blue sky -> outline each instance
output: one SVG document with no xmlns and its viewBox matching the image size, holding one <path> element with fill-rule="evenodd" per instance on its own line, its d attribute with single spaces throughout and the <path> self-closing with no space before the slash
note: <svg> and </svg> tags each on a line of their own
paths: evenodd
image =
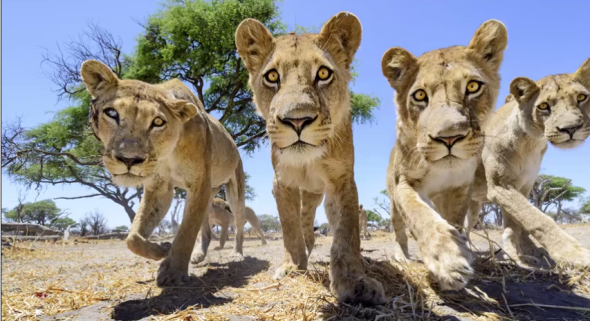
<svg viewBox="0 0 590 321">
<path fill-rule="evenodd" d="M 285 0 L 280 5 L 283 20 L 291 28 L 297 25 L 318 27 L 339 11 L 349 11 L 358 16 L 363 26 L 363 39 L 357 55 L 359 76 L 353 86 L 355 91 L 369 94 L 381 98 L 381 107 L 376 111 L 374 124 L 354 125 L 355 173 L 360 202 L 367 208 L 375 207 L 373 199 L 385 186 L 385 175 L 390 151 L 395 141 L 395 107 L 393 103 L 393 91 L 381 73 L 380 66 L 381 57 L 388 48 L 395 46 L 404 47 L 416 56 L 430 50 L 453 45 L 466 45 L 479 25 L 489 19 L 499 19 L 508 27 L 509 41 L 501 71 L 502 79 L 498 107 L 507 93 L 510 81 L 517 76 L 525 76 L 535 80 L 550 74 L 574 72 L 590 54 L 590 42 L 588 38 L 588 3 L 584 1 L 484 1 L 331 1 Z M 33 126 L 51 119 L 52 113 L 68 105 L 66 101 L 58 102 L 51 81 L 42 73 L 41 56 L 45 49 L 56 50 L 56 44 L 76 37 L 85 30 L 88 22 L 97 23 L 122 39 L 124 52 L 130 53 L 135 45 L 135 39 L 143 29 L 138 25 L 159 8 L 158 2 L 139 0 L 89 2 L 85 1 L 12 1 L 3 1 L 2 20 L 2 118 L 4 123 L 22 115 L 25 126 Z M 563 151 L 550 147 L 542 164 L 543 173 L 573 178 L 573 184 L 584 187 L 590 192 L 590 142 L 576 149 Z M 255 189 L 258 198 L 248 204 L 259 214 L 277 214 L 276 205 L 271 193 L 273 173 L 269 148 L 263 147 L 251 156 L 244 156 L 244 168 L 252 177 L 250 183 Z M 72 218 L 78 219 L 88 211 L 98 208 L 105 214 L 111 227 L 129 223 L 127 216 L 121 207 L 106 199 L 96 198 L 70 201 L 62 200 L 55 201 L 62 208 L 68 208 Z M 67 196 L 83 195 L 90 192 L 81 186 L 60 186 L 48 188 L 40 192 L 29 190 L 28 201 Z M 4 174 L 2 180 L 2 207 L 10 208 L 16 205 L 18 190 L 25 188 L 12 183 Z M 326 222 L 323 206 L 319 206 L 316 220 Z"/>
</svg>

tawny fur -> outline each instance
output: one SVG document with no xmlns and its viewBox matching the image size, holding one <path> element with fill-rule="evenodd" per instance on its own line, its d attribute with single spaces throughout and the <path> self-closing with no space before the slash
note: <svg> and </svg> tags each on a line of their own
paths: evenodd
<svg viewBox="0 0 590 321">
<path fill-rule="evenodd" d="M 235 218 L 231 211 L 231 208 L 227 202 L 222 199 L 216 198 L 215 197 L 209 210 L 209 222 L 210 226 L 216 225 L 221 227 L 220 243 L 219 248 L 223 249 L 228 236 L 228 230 L 230 226 L 235 226 Z M 252 208 L 245 206 L 245 221 L 251 224 L 251 229 L 261 240 L 263 245 L 267 244 L 257 216 Z"/>
<path fill-rule="evenodd" d="M 287 35 L 274 38 L 260 22 L 248 18 L 240 24 L 236 33 L 236 43 L 239 54 L 249 71 L 249 83 L 254 93 L 254 100 L 258 110 L 265 119 L 272 150 L 272 161 L 275 172 L 273 194 L 276 200 L 282 227 L 285 252 L 283 264 L 275 271 L 275 278 L 282 278 L 292 270 L 305 270 L 314 244 L 313 224 L 316 210 L 325 194 L 325 209 L 334 236 L 330 256 L 331 288 L 340 301 L 364 302 L 372 304 L 385 302 L 383 287 L 379 282 L 365 275 L 360 249 L 358 218 L 358 198 L 354 175 L 354 153 L 348 84 L 351 79 L 350 65 L 361 40 L 361 24 L 353 14 L 342 12 L 331 18 L 322 28 L 319 34 Z M 265 76 L 274 70 L 278 73 L 278 82 L 272 83 Z M 332 72 L 323 80 L 319 78 L 319 72 L 323 66 Z"/>
<path fill-rule="evenodd" d="M 397 108 L 396 142 L 391 154 L 387 174 L 387 187 L 391 200 L 391 219 L 395 232 L 394 257 L 401 262 L 409 258 L 405 225 L 417 241 L 424 262 L 442 290 L 458 290 L 465 286 L 473 273 L 470 263 L 472 257 L 464 237 L 456 227 L 463 225 L 469 202 L 473 177 L 480 158 L 483 142 L 482 126 L 493 111 L 500 84 L 499 69 L 507 43 L 507 33 L 503 23 L 491 19 L 480 26 L 467 47 L 459 46 L 430 51 L 417 58 L 403 48 L 391 48 L 384 55 L 382 61 L 382 71 L 395 91 L 395 101 Z M 480 83 L 479 90 L 469 93 L 468 85 L 472 80 Z M 426 98 L 421 100 L 416 96 L 422 89 Z"/>
<path fill-rule="evenodd" d="M 363 235 L 363 239 L 365 239 L 366 240 L 369 235 L 368 230 L 368 219 L 366 210 L 364 209 L 362 205 L 360 205 L 359 210 L 359 226 Z"/>
<path fill-rule="evenodd" d="M 477 221 L 481 202 L 492 201 L 501 206 L 504 220 L 503 246 L 506 253 L 520 264 L 536 264 L 545 255 L 556 261 L 564 261 L 583 266 L 590 266 L 590 251 L 584 248 L 576 239 L 569 235 L 550 218 L 535 207 L 528 201 L 528 197 L 537 178 L 541 163 L 549 143 L 558 148 L 572 148 L 581 144 L 590 134 L 590 58 L 574 73 L 548 76 L 536 82 L 524 77 L 516 78 L 510 85 L 510 94 L 505 103 L 492 117 L 490 123 L 486 127 L 485 147 L 482 155 L 483 164 L 477 170 L 473 197 L 475 205 L 468 215 L 468 225 L 472 228 Z M 534 237 L 544 248 L 537 247 L 529 236 Z M 538 107 L 543 103 L 547 103 L 550 107 L 544 111 Z M 579 95 L 587 95 L 584 100 L 578 101 Z"/>
<path fill-rule="evenodd" d="M 116 184 L 135 187 L 143 185 L 144 193 L 127 239 L 128 248 L 137 255 L 156 260 L 165 259 L 160 266 L 157 277 L 157 284 L 162 286 L 177 285 L 187 281 L 189 263 L 199 229 L 203 230 L 200 250 L 195 251 L 193 261 L 203 260 L 210 241 L 211 232 L 209 228 L 207 210 L 222 183 L 225 187 L 233 211 L 236 215 L 237 235 L 232 257 L 242 257 L 244 214 L 245 178 L 238 149 L 230 135 L 216 119 L 206 113 L 200 100 L 181 81 L 174 79 L 157 86 L 134 80 L 120 80 L 106 65 L 94 60 L 88 60 L 81 66 L 81 76 L 93 99 L 90 115 L 91 128 L 104 147 L 102 161 Z M 171 203 L 175 186 L 185 189 L 187 194 L 184 216 L 177 235 L 171 245 L 151 243 L 148 238 L 167 212 Z M 164 126 L 156 126 L 156 118 Z"/>
</svg>

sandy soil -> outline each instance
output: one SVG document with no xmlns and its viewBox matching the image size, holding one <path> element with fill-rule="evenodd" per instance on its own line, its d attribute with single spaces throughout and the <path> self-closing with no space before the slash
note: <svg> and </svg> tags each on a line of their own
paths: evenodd
<svg viewBox="0 0 590 321">
<path fill-rule="evenodd" d="M 299 300 L 296 286 L 291 290 L 277 289 L 277 299 L 250 304 L 262 291 L 246 292 L 258 288 L 264 289 L 264 296 L 273 295 L 265 287 L 276 283 L 270 278 L 274 270 L 282 261 L 283 250 L 281 236 L 268 236 L 268 245 L 262 245 L 259 239 L 247 238 L 244 249 L 245 260 L 238 262 L 227 260 L 234 242 L 230 239 L 222 250 L 213 249 L 219 242 L 214 240 L 205 262 L 190 268 L 195 287 L 160 289 L 155 287 L 155 274 L 159 263 L 133 255 L 122 241 L 102 241 L 64 245 L 37 243 L 25 247 L 35 249 L 34 254 L 19 255 L 2 252 L 2 303 L 4 319 L 77 320 L 128 320 L 175 319 L 180 310 L 195 311 L 194 315 L 184 320 L 267 320 L 254 311 L 265 311 L 279 305 L 288 305 Z M 590 307 L 590 298 L 566 283 L 560 273 L 531 273 L 525 282 L 490 282 L 478 277 L 469 285 L 485 293 L 501 306 L 528 303 L 562 306 Z M 494 311 L 490 306 L 461 304 L 463 294 L 457 294 L 453 302 L 435 301 L 438 309 L 422 309 L 431 311 L 428 318 L 423 315 L 416 318 L 452 320 L 491 320 L 496 318 L 485 313 Z M 304 286 L 320 288 L 318 298 L 328 298 L 324 306 L 335 304 L 329 293 L 326 269 L 332 237 L 319 237 L 310 259 L 310 269 L 315 269 L 322 278 L 305 281 L 311 283 Z M 590 320 L 590 313 L 573 310 L 521 306 L 508 310 L 517 320 Z M 337 316 L 316 309 L 313 315 L 284 314 L 279 319 L 373 320 L 380 314 L 372 310 L 365 311 L 362 307 L 341 306 Z M 389 265 L 391 234 L 379 234 L 361 243 L 363 254 L 374 265 Z M 582 242 L 585 247 L 590 248 L 590 226 L 565 226 L 567 231 Z M 481 253 L 482 259 L 489 255 L 488 240 L 473 234 L 474 251 Z M 492 230 L 487 232 L 493 241 L 501 243 L 500 230 Z M 416 244 L 411 239 L 409 247 L 414 258 L 420 260 Z M 382 315 L 381 320 L 396 319 Z M 487 267 L 478 272 L 488 273 Z M 388 288 L 387 280 L 381 280 Z M 80 286 L 86 283 L 86 289 Z"/>
</svg>

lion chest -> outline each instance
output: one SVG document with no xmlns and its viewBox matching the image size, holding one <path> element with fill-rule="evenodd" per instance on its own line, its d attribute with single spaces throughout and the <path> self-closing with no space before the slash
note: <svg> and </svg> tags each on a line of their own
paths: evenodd
<svg viewBox="0 0 590 321">
<path fill-rule="evenodd" d="M 418 191 L 421 196 L 431 199 L 440 193 L 452 188 L 465 186 L 471 184 L 473 181 L 477 163 L 476 161 L 470 161 L 463 165 L 450 168 L 438 168 L 434 167 L 430 169 L 422 179 L 422 184 L 419 186 Z"/>
</svg>

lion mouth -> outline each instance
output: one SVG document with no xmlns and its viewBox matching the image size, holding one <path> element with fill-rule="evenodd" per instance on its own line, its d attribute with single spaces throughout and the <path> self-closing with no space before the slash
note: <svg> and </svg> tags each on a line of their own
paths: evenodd
<svg viewBox="0 0 590 321">
<path fill-rule="evenodd" d="M 306 148 L 310 148 L 317 147 L 319 146 L 300 140 L 299 140 L 294 143 L 286 147 L 283 148 L 279 148 L 282 150 L 287 149 L 291 149 L 289 148 L 300 150 L 305 150 Z"/>
</svg>

